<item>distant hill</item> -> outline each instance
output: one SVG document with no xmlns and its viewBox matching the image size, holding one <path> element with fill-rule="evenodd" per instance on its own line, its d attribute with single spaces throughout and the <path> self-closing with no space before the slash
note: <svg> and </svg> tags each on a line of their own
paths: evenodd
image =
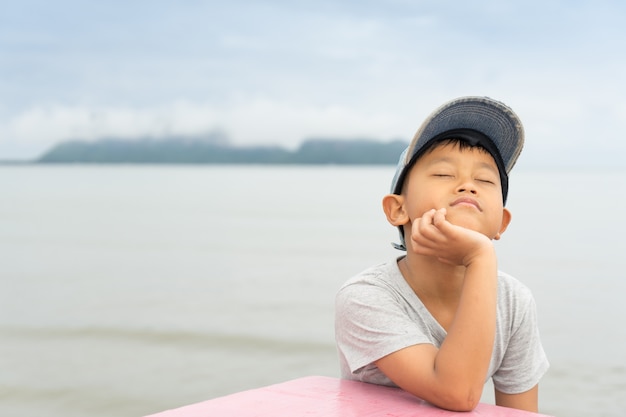
<svg viewBox="0 0 626 417">
<path fill-rule="evenodd" d="M 396 164 L 399 156 L 408 143 L 401 141 L 383 142 L 365 139 L 342 140 L 336 139 L 307 139 L 297 150 L 292 151 L 276 146 L 233 146 L 220 141 L 181 139 L 156 140 L 150 139 L 134 140 L 104 139 L 96 142 L 70 141 L 56 145 L 35 161 L 39 163 L 157 163 L 180 164 L 188 163 L 197 164 L 362 164 Z"/>
</svg>

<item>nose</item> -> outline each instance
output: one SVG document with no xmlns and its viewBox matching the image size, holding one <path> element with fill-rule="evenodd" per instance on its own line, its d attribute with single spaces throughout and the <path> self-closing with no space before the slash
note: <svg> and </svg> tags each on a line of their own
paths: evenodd
<svg viewBox="0 0 626 417">
<path fill-rule="evenodd" d="M 469 179 L 462 179 L 462 180 L 457 187 L 457 193 L 464 193 L 477 194 L 477 188 L 473 180 Z"/>
</svg>

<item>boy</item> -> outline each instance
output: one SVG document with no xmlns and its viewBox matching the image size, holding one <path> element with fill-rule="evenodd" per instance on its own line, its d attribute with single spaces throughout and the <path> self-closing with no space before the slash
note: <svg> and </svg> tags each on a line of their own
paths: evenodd
<svg viewBox="0 0 626 417">
<path fill-rule="evenodd" d="M 523 148 L 524 134 L 521 122 L 512 110 L 500 102 L 484 97 L 464 97 L 446 103 L 426 119 L 401 157 L 392 185 L 392 193 L 383 197 L 383 208 L 389 222 L 400 229 L 400 243 L 394 247 L 406 251 L 406 255 L 387 263 L 370 268 L 350 280 L 339 290 L 336 300 L 336 338 L 343 378 L 399 387 L 439 407 L 459 411 L 471 411 L 480 401 L 485 381 L 491 376 L 494 382 L 496 405 L 538 412 L 538 382 L 549 366 L 541 344 L 536 322 L 536 307 L 530 291 L 514 278 L 497 270 L 497 262 L 492 240 L 500 239 L 512 216 L 505 206 L 508 190 L 508 175 Z"/>
</svg>

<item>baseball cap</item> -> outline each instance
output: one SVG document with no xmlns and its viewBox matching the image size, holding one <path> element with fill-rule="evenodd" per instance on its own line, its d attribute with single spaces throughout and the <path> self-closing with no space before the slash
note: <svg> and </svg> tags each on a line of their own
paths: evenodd
<svg viewBox="0 0 626 417">
<path fill-rule="evenodd" d="M 502 186 L 503 202 L 506 203 L 508 192 L 508 175 L 515 164 L 522 150 L 524 142 L 524 131 L 521 121 L 511 108 L 503 103 L 488 97 L 469 96 L 455 99 L 444 104 L 437 109 L 423 122 L 405 151 L 401 154 L 391 187 L 391 193 L 400 194 L 407 174 L 414 163 L 426 150 L 439 141 L 447 139 L 458 139 L 466 141 L 473 145 L 480 145 L 490 153 L 494 159 L 498 168 Z M 402 226 L 400 229 L 400 236 L 401 244 L 393 244 L 397 249 L 406 250 Z"/>
</svg>

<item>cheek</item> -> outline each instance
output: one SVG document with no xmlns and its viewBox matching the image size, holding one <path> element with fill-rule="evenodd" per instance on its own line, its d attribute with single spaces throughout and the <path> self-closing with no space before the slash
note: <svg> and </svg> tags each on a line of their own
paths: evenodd
<svg viewBox="0 0 626 417">
<path fill-rule="evenodd" d="M 430 186 L 423 181 L 421 187 L 415 187 L 410 184 L 405 191 L 405 201 L 406 207 L 410 215 L 415 218 L 421 217 L 423 213 L 431 209 L 437 209 L 443 207 L 439 197 L 441 190 L 440 188 Z"/>
<path fill-rule="evenodd" d="M 412 221 L 423 216 L 424 213 L 432 209 L 436 209 L 440 208 L 436 202 L 430 199 L 413 199 L 407 203 L 406 207 L 408 215 Z"/>
</svg>

